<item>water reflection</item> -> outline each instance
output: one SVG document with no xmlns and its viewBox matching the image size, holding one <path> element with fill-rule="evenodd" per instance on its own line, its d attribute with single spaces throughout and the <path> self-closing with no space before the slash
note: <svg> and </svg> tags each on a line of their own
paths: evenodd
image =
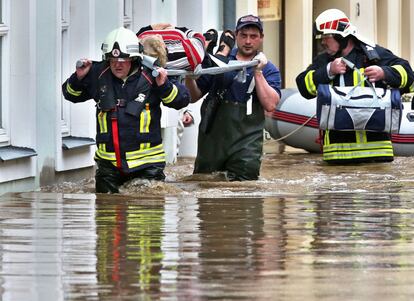
<svg viewBox="0 0 414 301">
<path fill-rule="evenodd" d="M 312 215 L 311 219 L 313 223 L 308 230 L 312 232 L 312 238 L 308 243 L 305 249 L 300 249 L 301 261 L 310 268 L 308 273 L 302 271 L 302 275 L 307 278 L 316 272 L 320 281 L 312 283 L 314 289 L 320 289 L 325 293 L 320 296 L 326 299 L 355 300 L 409 300 L 413 298 L 414 290 L 410 287 L 412 283 L 413 257 L 413 206 L 409 198 L 398 195 L 376 194 L 339 194 L 318 195 L 311 201 L 314 205 L 314 210 L 306 211 Z M 321 281 L 328 281 L 323 285 Z"/>
<path fill-rule="evenodd" d="M 198 276 L 205 297 L 214 298 L 256 300 L 274 298 L 274 288 L 261 284 L 265 277 L 285 270 L 286 258 L 285 248 L 287 241 L 287 234 L 284 228 L 284 216 L 285 204 L 278 199 L 251 198 L 233 199 L 200 199 L 200 210 L 202 246 L 200 256 L 200 261 L 202 268 L 202 273 Z"/>
<path fill-rule="evenodd" d="M 278 300 L 407 300 L 414 298 L 413 262 L 414 258 L 413 227 L 414 207 L 409 194 L 329 192 L 306 194 L 283 194 L 263 197 L 199 198 L 188 196 L 152 197 L 140 198 L 130 195 L 115 195 L 40 193 L 6 194 L 0 198 L 0 286 L 1 300 Z"/>
<path fill-rule="evenodd" d="M 57 194 L 21 194 L 1 197 L 0 208 L 0 231 L 1 235 L 0 246 L 0 254 L 1 258 L 0 267 L 2 300 L 63 300 L 67 295 L 89 297 L 96 297 L 97 293 L 93 288 L 97 285 L 96 272 L 96 258 L 94 253 L 96 241 L 94 199 L 90 196 L 78 198 L 65 198 Z"/>
</svg>

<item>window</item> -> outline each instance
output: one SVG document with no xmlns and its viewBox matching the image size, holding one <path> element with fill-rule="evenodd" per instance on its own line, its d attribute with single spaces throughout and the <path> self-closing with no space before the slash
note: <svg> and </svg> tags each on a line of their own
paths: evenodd
<svg viewBox="0 0 414 301">
<path fill-rule="evenodd" d="M 130 29 L 132 30 L 131 25 L 132 27 L 132 19 L 133 9 L 132 0 L 123 0 L 123 24 L 125 28 Z"/>
<path fill-rule="evenodd" d="M 0 146 L 5 146 L 10 144 L 9 131 L 10 133 L 8 120 L 9 118 L 9 108 L 8 99 L 7 95 L 8 91 L 7 87 L 8 83 L 8 68 L 3 68 L 6 64 L 8 56 L 9 51 L 8 42 L 9 35 L 8 16 L 8 12 L 7 8 L 9 4 L 9 0 L 0 0 Z"/>
</svg>

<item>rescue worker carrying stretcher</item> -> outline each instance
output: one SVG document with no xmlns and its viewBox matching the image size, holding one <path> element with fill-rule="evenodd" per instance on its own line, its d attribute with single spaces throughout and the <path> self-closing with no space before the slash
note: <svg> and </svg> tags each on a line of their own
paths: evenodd
<svg viewBox="0 0 414 301">
<path fill-rule="evenodd" d="M 152 77 L 151 71 L 141 64 L 142 58 L 136 33 L 122 27 L 110 32 L 102 45 L 103 61 L 97 62 L 85 59 L 81 67 L 77 64 L 76 71 L 62 85 L 63 94 L 66 99 L 74 103 L 83 102 L 93 98 L 96 103 L 96 112 L 97 126 L 95 159 L 97 166 L 95 177 L 97 193 L 118 193 L 120 185 L 133 178 L 140 178 L 156 180 L 164 180 L 165 156 L 162 142 L 160 121 L 161 117 L 161 104 L 178 110 L 188 105 L 190 98 L 188 91 L 184 85 L 169 79 L 165 68 L 159 68 L 157 78 Z"/>
<path fill-rule="evenodd" d="M 265 111 L 272 113 L 280 99 L 280 88 L 281 82 L 279 69 L 267 59 L 264 53 L 260 52 L 264 39 L 263 24 L 259 17 L 251 15 L 240 17 L 236 26 L 236 40 L 237 48 L 232 49 L 228 57 L 229 59 L 247 62 L 256 59 L 259 65 L 246 69 L 246 80 L 237 81 L 238 71 L 232 71 L 216 75 L 203 75 L 196 80 L 191 77 L 186 77 L 185 81 L 194 102 L 206 95 L 201 108 L 201 120 L 199 129 L 197 154 L 194 167 L 194 172 L 203 174 L 217 172 L 223 172 L 229 181 L 257 180 L 260 174 L 263 144 L 263 133 L 265 117 Z"/>
<path fill-rule="evenodd" d="M 317 94 L 318 84 L 330 84 L 334 86 L 356 86 L 361 82 L 363 86 L 369 86 L 368 80 L 379 88 L 391 87 L 400 89 L 401 93 L 409 92 L 409 88 L 414 79 L 413 71 L 407 61 L 395 55 L 389 50 L 373 43 L 361 36 L 350 22 L 349 18 L 341 11 L 337 9 L 328 9 L 320 14 L 315 21 L 315 37 L 320 39 L 325 51 L 315 57 L 311 65 L 303 72 L 297 76 L 296 81 L 299 90 L 302 96 L 309 99 L 314 98 Z M 326 162 L 335 164 L 366 162 L 382 162 L 393 161 L 393 150 L 390 133 L 360 130 L 350 131 L 327 130 L 322 133 L 323 147 L 323 158 Z M 354 64 L 356 68 L 350 69 L 342 58 Z M 366 77 L 361 79 L 361 74 Z"/>
</svg>

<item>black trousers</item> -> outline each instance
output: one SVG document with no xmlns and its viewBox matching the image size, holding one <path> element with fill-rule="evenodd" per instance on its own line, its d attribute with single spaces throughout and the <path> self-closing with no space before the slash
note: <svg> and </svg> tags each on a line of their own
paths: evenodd
<svg viewBox="0 0 414 301">
<path fill-rule="evenodd" d="M 97 169 L 95 175 L 95 187 L 96 193 L 119 193 L 119 187 L 126 182 L 133 179 L 138 178 L 152 180 L 165 181 L 164 166 L 166 165 L 157 165 L 151 166 L 141 170 L 131 173 L 126 174 L 122 173 L 110 162 L 105 160 L 101 160 L 97 159 L 96 161 L 97 165 Z"/>
</svg>

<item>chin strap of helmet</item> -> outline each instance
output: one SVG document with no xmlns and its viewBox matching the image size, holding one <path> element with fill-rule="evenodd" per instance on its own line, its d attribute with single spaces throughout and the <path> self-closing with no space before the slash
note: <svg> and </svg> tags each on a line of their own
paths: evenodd
<svg viewBox="0 0 414 301">
<path fill-rule="evenodd" d="M 339 44 L 339 49 L 337 53 L 336 52 L 335 57 L 341 57 L 342 55 L 342 51 L 347 47 L 349 39 L 352 38 L 349 36 L 343 37 L 340 35 L 336 34 L 335 33 L 334 38 Z"/>
</svg>

